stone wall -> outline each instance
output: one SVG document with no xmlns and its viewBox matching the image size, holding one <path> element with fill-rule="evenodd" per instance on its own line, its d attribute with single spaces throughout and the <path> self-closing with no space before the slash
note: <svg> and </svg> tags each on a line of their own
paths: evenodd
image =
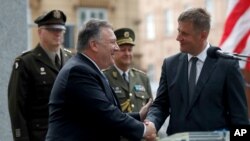
<svg viewBox="0 0 250 141">
<path fill-rule="evenodd" d="M 0 141 L 13 141 L 12 136 L 9 116 L 8 109 L 7 95 L 7 91 L 8 83 L 12 67 L 13 62 L 16 56 L 20 55 L 22 51 L 27 50 L 28 45 L 27 40 L 28 42 L 27 29 L 28 29 L 27 22 L 27 6 L 28 0 L 0 0 Z"/>
</svg>

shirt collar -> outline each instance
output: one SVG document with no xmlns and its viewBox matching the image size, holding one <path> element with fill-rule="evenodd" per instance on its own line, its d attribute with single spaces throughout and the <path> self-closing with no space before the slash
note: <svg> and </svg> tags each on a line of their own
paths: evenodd
<svg viewBox="0 0 250 141">
<path fill-rule="evenodd" d="M 51 60 L 54 62 L 56 54 L 58 54 L 59 59 L 61 59 L 60 53 L 60 49 L 56 52 L 49 51 L 49 50 L 43 47 L 42 48 Z"/>
<path fill-rule="evenodd" d="M 200 60 L 201 62 L 205 62 L 205 60 L 207 56 L 207 50 L 210 46 L 210 45 L 208 42 L 206 46 L 204 50 L 203 48 L 203 51 L 195 57 L 199 58 L 197 59 Z M 193 56 L 190 54 L 188 54 L 188 61 L 190 61 L 190 60 Z"/>
<path fill-rule="evenodd" d="M 120 74 L 121 76 L 124 72 L 124 71 L 123 71 L 120 69 L 114 64 L 114 66 L 118 71 Z M 126 71 L 125 72 L 125 73 L 128 77 L 129 69 Z"/>
<path fill-rule="evenodd" d="M 79 53 L 81 54 L 86 57 L 86 58 L 92 62 L 99 71 L 100 73 L 104 75 L 103 73 L 95 62 L 85 54 L 83 53 Z"/>
</svg>

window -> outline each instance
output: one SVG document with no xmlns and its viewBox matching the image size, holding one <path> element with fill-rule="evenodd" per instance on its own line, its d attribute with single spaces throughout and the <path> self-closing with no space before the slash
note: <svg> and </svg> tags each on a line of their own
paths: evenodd
<svg viewBox="0 0 250 141">
<path fill-rule="evenodd" d="M 205 0 L 205 5 L 206 9 L 209 13 L 211 16 L 211 26 L 213 26 L 215 22 L 215 18 L 216 14 L 214 14 L 214 1 L 212 0 Z"/>
<path fill-rule="evenodd" d="M 149 14 L 146 18 L 146 28 L 147 34 L 146 32 L 147 36 L 147 39 L 151 40 L 155 39 L 155 29 L 154 16 L 151 14 Z"/>
<path fill-rule="evenodd" d="M 74 48 L 74 36 L 75 30 L 74 32 L 75 26 L 73 25 L 66 25 L 66 31 L 64 37 L 64 43 L 63 43 L 65 48 L 71 49 L 69 48 Z"/>
<path fill-rule="evenodd" d="M 165 12 L 165 26 L 164 24 L 165 28 L 165 35 L 169 36 L 173 34 L 174 30 L 174 25 L 173 16 L 173 12 L 172 11 L 167 9 Z"/>
<path fill-rule="evenodd" d="M 88 21 L 89 20 L 94 18 L 103 20 L 107 20 L 107 10 L 103 8 L 89 8 L 81 7 L 83 8 L 79 8 L 77 11 L 78 27 L 78 28 L 82 26 L 82 24 Z"/>
</svg>

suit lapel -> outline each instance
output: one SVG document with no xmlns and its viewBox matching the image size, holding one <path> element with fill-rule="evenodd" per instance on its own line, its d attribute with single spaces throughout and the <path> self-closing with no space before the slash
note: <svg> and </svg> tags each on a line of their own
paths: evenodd
<svg viewBox="0 0 250 141">
<path fill-rule="evenodd" d="M 181 89 L 182 97 L 184 102 L 183 105 L 188 106 L 188 92 L 187 94 L 188 90 L 188 71 L 184 71 L 187 70 L 188 70 L 188 61 L 187 56 L 188 55 L 184 54 L 180 56 L 179 61 L 180 62 L 177 69 L 177 74 L 175 75 L 180 77 L 177 77 L 177 83 Z"/>
<path fill-rule="evenodd" d="M 115 96 L 115 92 L 113 90 L 104 74 L 101 73 L 97 67 L 98 66 L 95 66 L 93 62 L 92 62 L 86 57 L 80 53 L 78 53 L 77 52 L 76 57 L 80 58 L 83 62 L 84 63 L 86 63 L 87 64 L 97 72 L 100 78 L 102 84 L 104 88 L 105 94 L 106 96 L 112 103 L 120 108 L 120 107 L 117 97 Z"/>
<path fill-rule="evenodd" d="M 191 109 L 195 102 L 198 98 L 201 93 L 201 92 L 203 88 L 207 82 L 209 78 L 209 77 L 212 73 L 212 72 L 214 69 L 216 65 L 216 61 L 218 60 L 208 57 L 207 57 L 205 61 L 202 69 L 198 80 L 196 86 L 193 98 L 190 104 L 188 112 L 190 112 Z"/>
<path fill-rule="evenodd" d="M 135 86 L 137 81 L 136 82 L 136 78 L 132 70 L 130 70 L 129 73 L 129 81 L 130 79 L 129 84 L 129 90 L 130 92 L 133 91 L 133 90 Z M 138 84 L 137 83 L 137 85 L 138 85 Z"/>
</svg>

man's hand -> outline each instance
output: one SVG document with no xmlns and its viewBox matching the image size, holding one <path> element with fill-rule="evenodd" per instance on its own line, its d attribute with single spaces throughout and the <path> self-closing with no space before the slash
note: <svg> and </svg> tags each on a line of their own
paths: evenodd
<svg viewBox="0 0 250 141">
<path fill-rule="evenodd" d="M 146 131 L 144 135 L 145 136 L 143 136 L 146 141 L 156 141 L 156 137 L 157 137 L 155 126 L 153 122 L 148 121 L 144 121 L 144 123 L 146 126 Z"/>
<path fill-rule="evenodd" d="M 147 104 L 142 107 L 139 112 L 141 121 L 144 121 L 149 110 L 149 108 L 152 104 L 153 101 L 152 98 L 150 98 Z"/>
</svg>

